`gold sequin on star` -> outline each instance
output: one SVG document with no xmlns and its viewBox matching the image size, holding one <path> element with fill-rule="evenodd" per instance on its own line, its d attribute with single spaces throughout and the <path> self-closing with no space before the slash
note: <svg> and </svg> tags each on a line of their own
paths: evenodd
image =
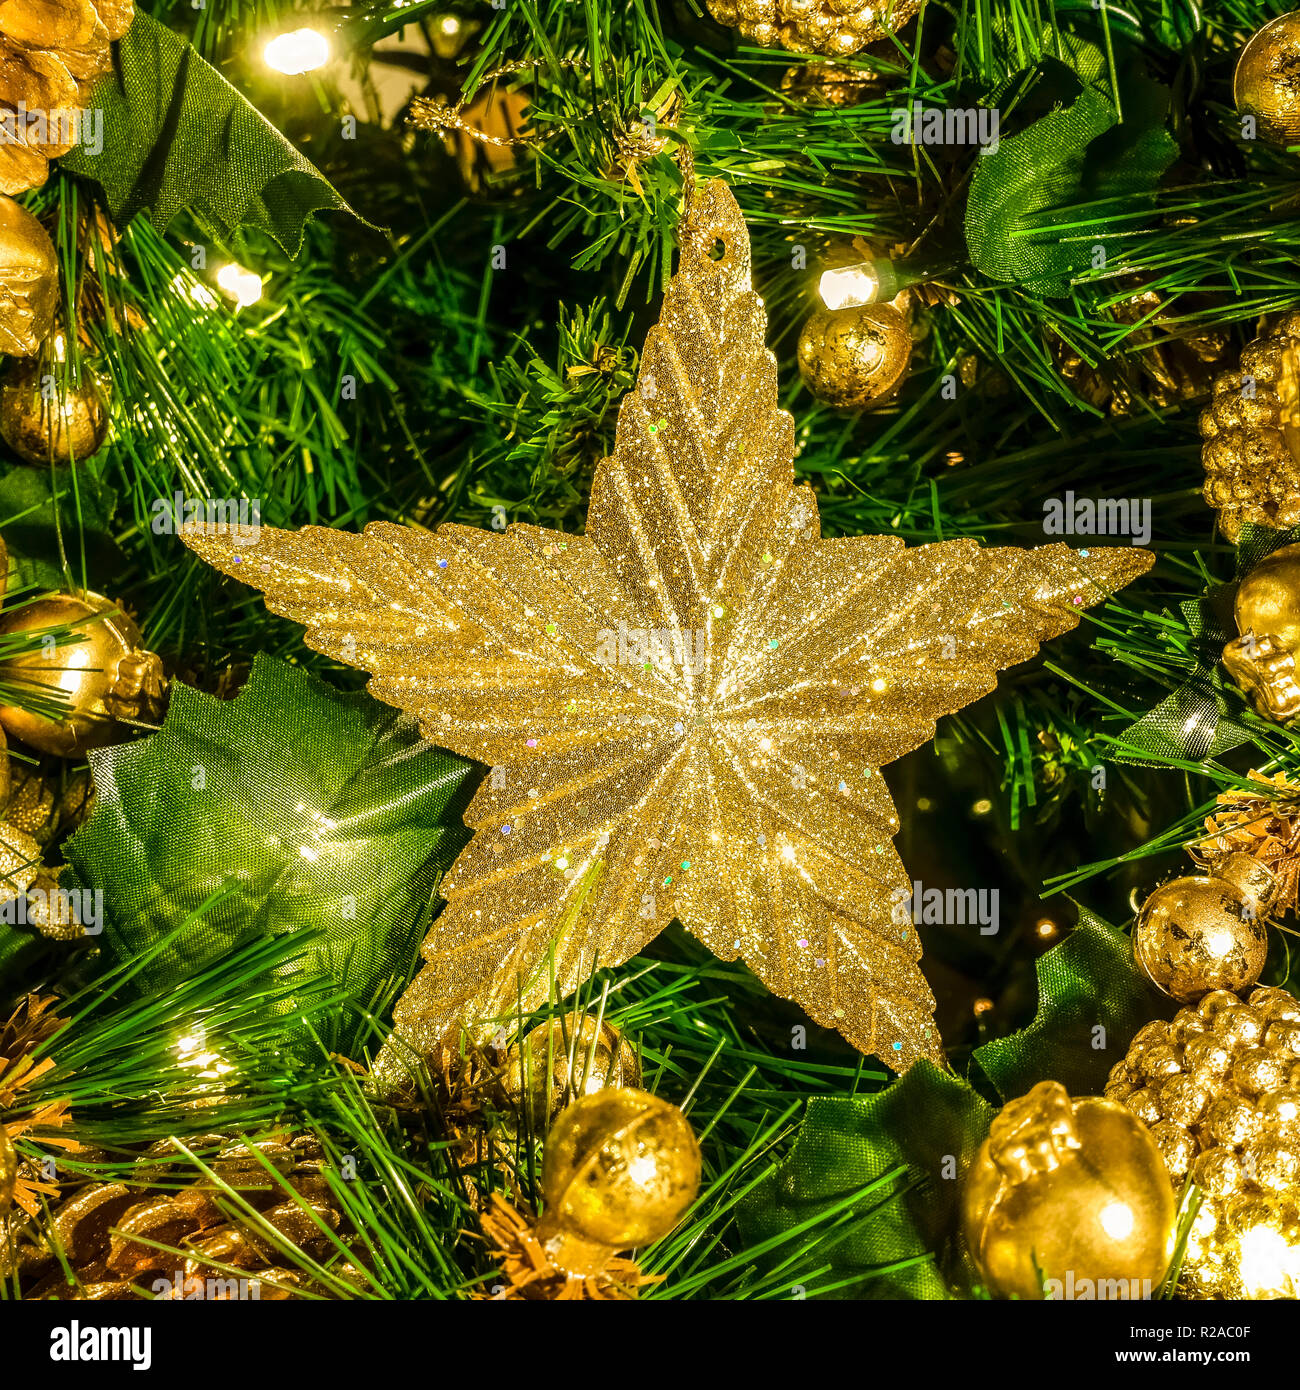
<svg viewBox="0 0 1300 1390">
<path fill-rule="evenodd" d="M 999 669 L 1031 658 L 1041 641 L 1075 627 L 1081 611 L 1150 567 L 1141 549 L 984 549 L 967 539 L 909 548 L 896 536 L 821 539 L 814 492 L 794 483 L 794 422 L 778 405 L 776 362 L 765 346 L 766 310 L 752 288 L 748 231 L 731 191 L 714 181 L 698 188 L 683 224 L 680 263 L 646 343 L 637 386 L 621 403 L 615 452 L 597 466 L 585 536 L 516 524 L 501 534 L 446 524 L 433 533 L 381 522 L 358 534 L 314 526 L 293 534 L 263 527 L 255 546 L 193 531 L 185 540 L 210 563 L 265 591 L 271 610 L 304 623 L 313 648 L 371 672 L 370 693 L 415 715 L 428 739 L 491 767 L 465 817 L 476 833 L 440 886 L 447 903 L 423 943 L 424 965 L 395 1010 L 398 1033 L 427 1053 L 456 1025 L 516 1016 L 546 999 L 551 970 L 557 996 L 641 951 L 675 917 L 723 960 L 743 959 L 770 989 L 900 1071 L 919 1057 L 943 1058 L 915 928 L 900 907 L 910 880 L 891 841 L 900 823 L 878 768 L 932 738 L 936 720 L 992 690 Z"/>
</svg>

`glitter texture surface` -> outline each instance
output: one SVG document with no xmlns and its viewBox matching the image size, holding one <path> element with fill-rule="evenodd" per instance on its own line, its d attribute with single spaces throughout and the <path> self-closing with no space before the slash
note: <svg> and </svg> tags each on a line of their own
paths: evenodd
<svg viewBox="0 0 1300 1390">
<path fill-rule="evenodd" d="M 700 186 L 682 230 L 681 260 L 645 346 L 637 387 L 621 404 L 615 452 L 597 468 L 584 537 L 515 524 L 500 534 L 447 524 L 433 533 L 379 522 L 360 535 L 316 526 L 294 533 L 263 528 L 252 546 L 226 535 L 187 533 L 186 542 L 215 566 L 265 591 L 270 609 L 304 624 L 312 648 L 373 673 L 371 693 L 416 715 L 429 740 L 491 766 L 465 817 L 476 833 L 441 885 L 447 903 L 423 943 L 424 966 L 395 1009 L 399 1034 L 426 1052 L 452 1027 L 533 1008 L 547 996 L 550 946 L 559 995 L 637 953 L 675 917 L 723 960 L 743 959 L 770 989 L 899 1071 L 921 1056 L 943 1059 L 914 927 L 899 907 L 909 879 L 891 841 L 899 822 L 878 768 L 930 739 L 937 719 L 993 689 L 997 670 L 1032 657 L 1039 642 L 1074 627 L 1081 611 L 1150 567 L 1150 555 L 1135 548 L 984 550 L 968 539 L 912 548 L 886 535 L 822 540 L 813 492 L 793 482 L 794 421 L 777 406 L 777 365 L 765 345 L 766 311 L 751 286 L 748 232 L 730 190 L 717 181 Z"/>
</svg>

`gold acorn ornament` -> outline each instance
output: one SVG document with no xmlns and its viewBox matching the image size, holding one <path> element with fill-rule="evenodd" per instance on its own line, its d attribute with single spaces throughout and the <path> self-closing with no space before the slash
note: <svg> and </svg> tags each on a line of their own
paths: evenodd
<svg viewBox="0 0 1300 1390">
<path fill-rule="evenodd" d="M 708 0 L 709 10 L 718 22 L 740 29 L 743 35 L 766 47 L 781 46 L 794 51 L 847 56 L 894 33 L 919 13 L 923 0 Z"/>
<path fill-rule="evenodd" d="M 634 1261 L 618 1258 L 618 1253 L 658 1241 L 675 1226 L 698 1193 L 702 1160 L 692 1128 L 678 1107 L 646 1092 L 618 1087 L 582 1097 L 562 1112 L 546 1138 L 542 1173 L 543 1215 L 534 1225 L 497 1196 L 483 1219 L 483 1227 L 509 1282 L 503 1293 L 506 1298 L 601 1299 L 634 1297 L 637 1285 L 644 1282 Z"/>
<path fill-rule="evenodd" d="M 1300 523 L 1300 464 L 1294 420 L 1300 396 L 1300 313 L 1291 313 L 1243 349 L 1238 369 L 1223 372 L 1213 380 L 1211 404 L 1200 415 L 1205 500 L 1219 512 L 1219 524 L 1228 540 L 1236 541 L 1246 522 L 1280 531 Z"/>
<path fill-rule="evenodd" d="M 1164 1276 L 1172 1250 L 1177 1203 L 1158 1148 L 1144 1126 L 1115 1101 L 1093 1097 L 1072 1100 L 1062 1084 L 1044 1080 L 1023 1097 L 1008 1103 L 996 1118 L 968 1173 L 962 1195 L 962 1223 L 967 1245 L 984 1283 L 996 1295 L 1037 1301 L 1048 1295 L 1081 1297 L 1086 1280 L 1094 1297 L 1106 1297 L 1096 1286 L 1123 1287 L 1122 1297 L 1149 1297 Z"/>
<path fill-rule="evenodd" d="M 1234 74 L 1233 96 L 1238 112 L 1256 118 L 1259 136 L 1272 143 L 1286 146 L 1300 144 L 1300 12 L 1292 12 L 1273 19 L 1254 34 L 1242 52 Z"/>
<path fill-rule="evenodd" d="M 107 389 L 88 366 L 82 365 L 78 381 L 65 383 L 48 365 L 33 361 L 17 364 L 0 383 L 0 436 L 19 457 L 32 464 L 81 462 L 93 456 L 102 446 L 108 434 Z"/>
<path fill-rule="evenodd" d="M 1227 991 L 1215 991 L 1168 1021 L 1151 1022 L 1135 1036 L 1124 1061 L 1113 1069 L 1104 1092 L 1148 1125 L 1174 1184 L 1180 1186 L 1190 1177 L 1202 1194 L 1201 1206 L 1192 1222 L 1179 1287 L 1192 1298 L 1296 1298 L 1300 1290 L 1300 1000 L 1280 989 L 1256 988 L 1245 1002 Z"/>
<path fill-rule="evenodd" d="M 1268 952 L 1267 917 L 1278 887 L 1272 870 L 1247 853 L 1229 854 L 1216 863 L 1209 875 L 1183 876 L 1161 885 L 1150 894 L 1137 915 L 1132 934 L 1133 953 L 1140 968 L 1157 988 L 1181 1003 L 1194 1002 L 1214 990 L 1241 991 L 1257 983 Z"/>
<path fill-rule="evenodd" d="M 0 725 L 9 735 L 42 752 L 67 758 L 126 737 L 125 720 L 154 720 L 161 714 L 163 675 L 160 658 L 142 648 L 142 637 L 134 622 L 109 599 L 89 592 L 79 595 L 63 592 L 0 612 L 0 635 L 49 631 L 51 641 L 41 649 L 0 663 L 0 680 L 67 701 L 68 713 L 55 720 L 12 704 L 0 706 Z M 71 627 L 81 640 L 57 645 L 56 629 Z"/>
<path fill-rule="evenodd" d="M 641 1080 L 636 1051 L 613 1025 L 589 1014 L 576 1012 L 533 1029 L 507 1052 L 502 1086 L 511 1105 L 528 1119 L 534 1129 L 544 1129 L 565 1107 L 581 1096 L 592 1095 L 607 1088 L 637 1087 Z"/>
<path fill-rule="evenodd" d="M 53 243 L 41 223 L 10 197 L 0 197 L 0 353 L 17 357 L 34 357 L 51 331 L 58 298 L 58 261 Z"/>
<path fill-rule="evenodd" d="M 1300 648 L 1300 544 L 1292 544 L 1268 554 L 1240 583 L 1233 608 L 1240 636 L 1225 645 L 1222 659 L 1232 679 L 1245 691 L 1260 716 L 1284 723 L 1300 712 L 1300 685 L 1297 681 L 1295 661 Z"/>
</svg>

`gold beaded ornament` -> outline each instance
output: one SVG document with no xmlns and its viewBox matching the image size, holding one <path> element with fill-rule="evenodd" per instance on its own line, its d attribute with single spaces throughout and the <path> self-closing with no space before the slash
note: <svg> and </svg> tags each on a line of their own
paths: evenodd
<svg viewBox="0 0 1300 1390">
<path fill-rule="evenodd" d="M 1149 1022 L 1135 1037 L 1124 1060 L 1113 1069 L 1104 1092 L 1148 1125 L 1173 1182 L 1180 1187 L 1189 1176 L 1202 1193 L 1202 1205 L 1191 1226 L 1179 1287 L 1192 1298 L 1296 1298 L 1300 1290 L 1300 1001 L 1282 989 L 1256 988 L 1245 1002 L 1227 991 L 1214 991 L 1167 1022 Z"/>
<path fill-rule="evenodd" d="M 1300 522 L 1300 313 L 1291 313 L 1242 351 L 1239 367 L 1219 374 L 1213 381 L 1211 401 L 1200 417 L 1205 500 L 1219 512 L 1219 523 L 1227 539 L 1236 542 L 1245 523 L 1282 531 Z"/>
<path fill-rule="evenodd" d="M 923 0 L 708 0 L 710 11 L 719 22 L 737 28 L 747 37 L 766 47 L 781 46 L 791 50 L 845 57 L 897 31 L 920 12 Z"/>
</svg>

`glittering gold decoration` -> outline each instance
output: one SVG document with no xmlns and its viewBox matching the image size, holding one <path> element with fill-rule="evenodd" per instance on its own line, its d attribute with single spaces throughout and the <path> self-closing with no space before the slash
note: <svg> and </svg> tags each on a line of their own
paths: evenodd
<svg viewBox="0 0 1300 1390">
<path fill-rule="evenodd" d="M 1300 12 L 1292 12 L 1273 19 L 1254 34 L 1241 53 L 1234 76 L 1233 97 L 1239 112 L 1257 117 L 1259 137 L 1280 145 L 1300 145 Z"/>
<path fill-rule="evenodd" d="M 552 1264 L 578 1279 L 600 1273 L 617 1252 L 653 1243 L 672 1229 L 697 1195 L 701 1173 L 701 1156 L 691 1127 L 677 1107 L 642 1090 L 607 1089 L 579 1099 L 563 1111 L 545 1140 L 542 1176 L 543 1211 L 537 1236 Z"/>
<path fill-rule="evenodd" d="M 11 198 L 0 196 L 0 353 L 18 357 L 33 357 L 51 330 L 58 297 L 58 262 L 52 241 L 40 222 Z"/>
<path fill-rule="evenodd" d="M 1204 495 L 1208 504 L 1220 512 L 1219 521 L 1224 534 L 1235 543 L 1245 522 L 1281 531 L 1300 523 L 1300 312 L 1286 315 L 1274 328 L 1248 345 L 1241 354 L 1239 369 L 1225 372 L 1214 378 L 1212 402 L 1200 415 L 1200 429 L 1203 437 Z"/>
<path fill-rule="evenodd" d="M 1267 868 L 1274 878 L 1270 916 L 1279 917 L 1300 905 L 1300 785 L 1291 782 L 1280 772 L 1270 777 L 1251 769 L 1248 780 L 1266 789 L 1257 793 L 1237 788 L 1217 795 L 1216 805 L 1221 808 L 1205 820 L 1206 837 L 1188 848 L 1195 862 L 1212 869 L 1226 855 L 1247 854 Z"/>
<path fill-rule="evenodd" d="M 790 50 L 846 56 L 897 31 L 920 12 L 922 0 L 708 0 L 708 8 L 718 22 L 739 28 L 743 35 L 765 46 L 782 46 Z"/>
<path fill-rule="evenodd" d="M 801 63 L 787 69 L 781 80 L 781 91 L 796 100 L 810 102 L 815 100 L 827 106 L 838 108 L 860 104 L 889 84 L 889 79 L 883 74 L 864 67 L 848 66 L 821 60 Z M 898 58 L 891 43 L 889 57 Z"/>
<path fill-rule="evenodd" d="M 1295 658 L 1300 649 L 1300 544 L 1293 544 L 1268 554 L 1240 583 L 1235 600 L 1235 617 L 1240 637 L 1224 645 L 1223 661 L 1231 677 L 1246 692 L 1260 715 L 1282 723 L 1300 714 L 1300 684 L 1296 679 Z"/>
<path fill-rule="evenodd" d="M 15 607 L 0 614 L 0 633 L 33 632 L 70 626 L 83 639 L 10 659 L 0 666 L 5 681 L 43 692 L 61 692 L 70 702 L 67 716 L 56 721 L 15 706 L 0 706 L 0 724 L 9 735 L 41 751 L 67 757 L 126 737 L 123 721 L 157 719 L 161 713 L 163 678 L 159 657 L 141 649 L 141 635 L 134 622 L 109 599 L 88 592 L 82 595 L 60 594 Z"/>
<path fill-rule="evenodd" d="M 1162 885 L 1150 894 L 1137 916 L 1131 937 L 1136 961 L 1155 986 L 1181 1003 L 1193 1002 L 1213 990 L 1241 991 L 1256 983 L 1265 963 L 1268 947 L 1266 919 L 1276 893 L 1276 881 L 1270 869 L 1248 854 L 1238 853 L 1220 859 L 1211 876 L 1183 876 Z"/>
<path fill-rule="evenodd" d="M 676 917 L 723 960 L 742 957 L 770 988 L 900 1071 L 921 1055 L 943 1061 L 914 926 L 898 908 L 910 880 L 890 842 L 899 822 L 878 767 L 930 739 L 936 720 L 994 688 L 997 669 L 1030 658 L 1040 641 L 1075 627 L 1081 610 L 1148 569 L 1151 557 L 1139 548 L 986 550 L 966 539 L 910 549 L 892 535 L 821 540 L 814 493 L 793 483 L 794 421 L 778 407 L 776 364 L 764 344 L 766 314 L 751 287 L 747 230 L 732 193 L 716 181 L 700 188 L 683 229 L 682 259 L 645 346 L 637 389 L 622 401 L 615 453 L 597 467 L 585 536 L 514 524 L 501 534 L 448 524 L 431 533 L 379 522 L 360 535 L 318 527 L 290 533 L 262 527 L 255 546 L 237 546 L 225 535 L 185 532 L 185 541 L 211 563 L 265 591 L 270 609 L 307 624 L 310 646 L 372 672 L 371 693 L 416 715 L 426 738 L 493 767 L 465 816 L 477 832 L 440 886 L 447 903 L 422 946 L 426 964 L 395 1009 L 396 1029 L 416 1050 L 429 1051 L 456 1025 L 531 1010 L 547 997 L 549 970 L 563 998 L 593 971 L 628 960 Z"/>
<path fill-rule="evenodd" d="M 856 409 L 888 403 L 902 385 L 909 370 L 913 341 L 905 315 L 891 302 L 844 309 L 816 311 L 804 325 L 797 347 L 797 362 L 804 382 L 820 400 L 839 408 Z"/>
<path fill-rule="evenodd" d="M 1089 1097 L 1072 1100 L 1061 1083 L 1045 1081 L 1002 1109 L 974 1160 L 962 1193 L 962 1218 L 967 1244 L 985 1284 L 997 1295 L 1032 1300 L 1048 1297 L 1149 1298 L 1163 1277 L 1172 1253 L 1176 1200 L 1159 1151 L 1145 1127 L 1113 1101 Z"/>
<path fill-rule="evenodd" d="M 1104 1092 L 1149 1125 L 1175 1186 L 1181 1186 L 1189 1174 L 1204 1196 L 1191 1229 L 1179 1287 L 1194 1298 L 1300 1298 L 1300 1001 L 1282 989 L 1256 988 L 1245 1003 L 1229 992 L 1217 991 L 1178 1013 L 1172 1022 L 1151 1022 L 1137 1033 L 1124 1060 L 1114 1068 Z"/>
<path fill-rule="evenodd" d="M 81 382 L 64 388 L 57 373 L 41 362 L 25 362 L 16 365 L 0 382 L 0 436 L 19 457 L 30 463 L 48 467 L 50 463 L 81 462 L 91 457 L 101 448 L 107 436 L 109 423 L 105 386 L 95 380 L 89 369 L 83 369 Z"/>
<path fill-rule="evenodd" d="M 134 16 L 133 0 L 6 0 L 0 7 L 0 119 L 6 123 L 0 142 L 0 193 L 11 195 L 41 186 L 47 178 L 49 161 L 69 152 L 80 132 L 71 118 L 86 105 L 88 83 L 111 69 L 110 43 L 125 34 Z"/>
<path fill-rule="evenodd" d="M 638 1087 L 641 1072 L 635 1050 L 614 1026 L 589 1014 L 574 1013 L 537 1027 L 507 1053 L 502 1084 L 510 1105 L 526 1115 L 534 1130 L 544 1129 L 563 1108 L 579 1096 L 594 1094 L 608 1087 Z"/>
</svg>

